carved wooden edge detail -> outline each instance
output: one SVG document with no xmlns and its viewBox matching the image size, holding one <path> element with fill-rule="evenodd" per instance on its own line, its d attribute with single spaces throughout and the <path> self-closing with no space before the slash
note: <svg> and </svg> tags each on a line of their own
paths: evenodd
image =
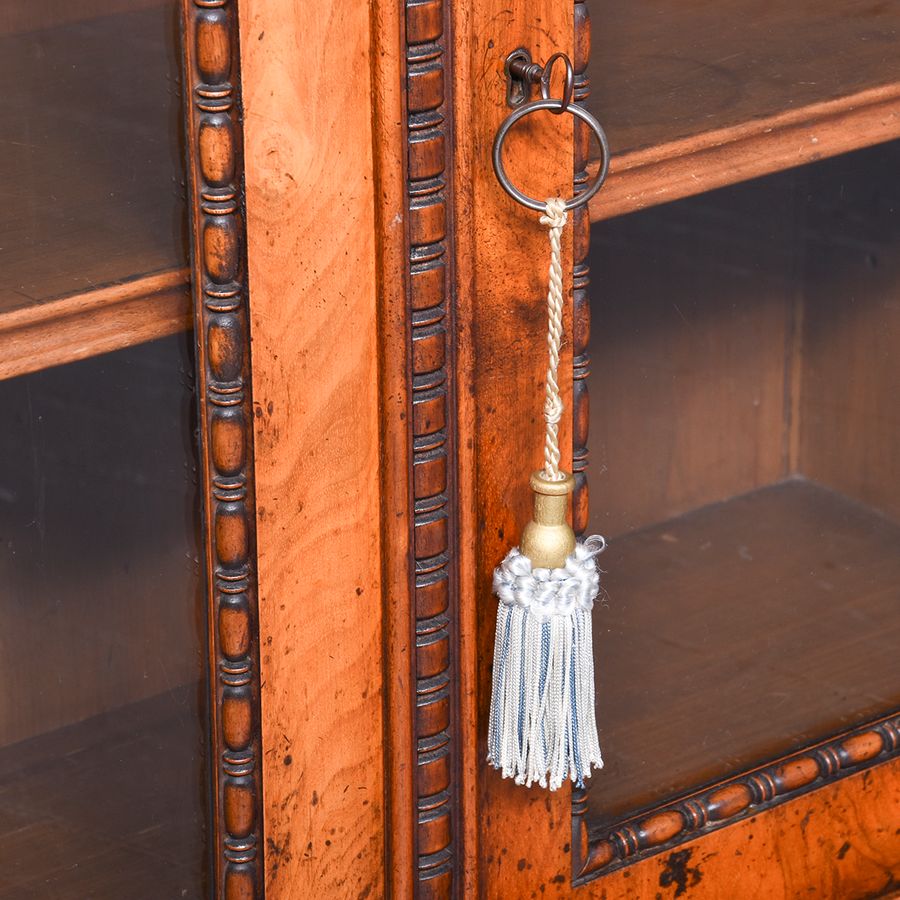
<svg viewBox="0 0 900 900">
<path fill-rule="evenodd" d="M 572 211 L 573 233 L 573 450 L 573 473 L 575 480 L 573 499 L 573 525 L 576 535 L 582 536 L 588 526 L 589 512 L 589 496 L 586 470 L 588 458 L 589 400 L 588 392 L 590 323 L 589 273 L 588 256 L 590 244 L 590 216 L 588 207 L 584 205 Z M 573 61 L 575 102 L 583 104 L 590 92 L 587 68 L 590 55 L 591 37 L 590 16 L 586 0 L 574 0 L 574 23 L 575 27 Z M 587 125 L 576 118 L 574 125 L 574 190 L 576 194 L 584 189 L 589 179 L 588 168 L 591 134 Z"/>
<path fill-rule="evenodd" d="M 408 250 L 408 319 L 411 338 L 410 417 L 413 468 L 411 505 L 413 526 L 415 641 L 416 830 L 416 896 L 446 899 L 458 893 L 458 739 L 455 735 L 458 706 L 455 699 L 457 643 L 456 606 L 457 577 L 456 570 L 455 432 L 452 369 L 452 255 L 448 247 L 451 220 L 448 154 L 449 150 L 448 55 L 449 9 L 444 0 L 405 0 L 405 77 Z"/>
<path fill-rule="evenodd" d="M 647 814 L 629 819 L 597 834 L 591 834 L 586 817 L 586 791 L 575 791 L 573 799 L 573 848 L 574 884 L 578 885 L 648 857 L 668 850 L 680 844 L 870 767 L 900 756 L 900 717 L 895 714 L 718 784 L 711 788 L 664 805 Z"/>
<path fill-rule="evenodd" d="M 213 808 L 212 837 L 216 897 L 222 900 L 259 900 L 263 897 L 260 716 L 252 411 L 243 178 L 243 150 L 239 87 L 238 17 L 235 0 L 182 0 L 186 110 L 193 241 L 193 265 L 201 451 L 209 623 Z"/>
</svg>

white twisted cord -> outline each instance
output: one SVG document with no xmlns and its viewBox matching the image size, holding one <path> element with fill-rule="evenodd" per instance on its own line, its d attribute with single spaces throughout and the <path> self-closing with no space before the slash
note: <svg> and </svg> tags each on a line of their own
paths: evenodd
<svg viewBox="0 0 900 900">
<path fill-rule="evenodd" d="M 566 477 L 559 471 L 560 453 L 558 438 L 559 424 L 563 410 L 558 381 L 559 354 L 563 335 L 563 279 L 561 253 L 561 235 L 567 221 L 567 213 L 564 199 L 552 198 L 546 202 L 545 212 L 540 219 L 541 224 L 548 225 L 551 254 L 548 283 L 548 330 L 547 334 L 549 357 L 545 394 L 544 413 L 546 424 L 544 448 L 544 476 L 551 481 L 559 481 Z"/>
</svg>

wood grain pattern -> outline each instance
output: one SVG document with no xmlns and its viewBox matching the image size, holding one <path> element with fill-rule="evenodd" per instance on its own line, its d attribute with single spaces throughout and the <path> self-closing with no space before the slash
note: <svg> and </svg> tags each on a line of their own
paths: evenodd
<svg viewBox="0 0 900 900">
<path fill-rule="evenodd" d="M 592 74 L 595 89 L 588 105 L 607 128 L 614 156 L 607 188 L 590 203 L 592 220 L 605 218 L 891 139 L 900 136 L 900 14 L 895 6 L 862 0 L 771 4 L 763 8 L 749 0 L 731 0 L 713 5 L 673 3 L 669 0 L 643 0 L 601 8 L 602 26 Z"/>
<path fill-rule="evenodd" d="M 192 325 L 191 299 L 187 271 L 177 270 L 10 311 L 0 315 L 0 340 L 4 341 L 4 352 L 0 359 L 0 379 L 10 378 L 130 346 L 190 329 Z"/>
<path fill-rule="evenodd" d="M 897 852 L 897 824 L 900 820 L 900 760 L 896 759 L 850 776 L 708 834 L 701 835 L 673 850 L 663 852 L 590 882 L 572 892 L 576 896 L 602 900 L 653 897 L 669 900 L 684 896 L 696 900 L 719 900 L 723 897 L 746 900 L 763 897 L 775 900 L 798 900 L 802 897 L 839 897 L 848 900 L 870 900 L 894 895 L 900 883 L 900 857 Z M 782 777 L 800 778 L 800 770 Z"/>
<path fill-rule="evenodd" d="M 574 4 L 553 2 L 488 2 L 453 5 L 455 150 L 453 182 L 457 224 L 458 357 L 460 422 L 460 589 L 461 681 L 464 735 L 465 897 L 529 897 L 543 884 L 549 897 L 568 894 L 569 792 L 530 792 L 504 780 L 484 763 L 496 602 L 491 593 L 491 572 L 516 540 L 530 513 L 528 476 L 542 458 L 540 413 L 545 367 L 547 236 L 536 215 L 518 206 L 499 188 L 490 165 L 490 149 L 497 127 L 506 115 L 503 61 L 519 45 L 528 48 L 535 59 L 545 60 L 556 50 L 573 53 Z M 507 164 L 511 177 L 524 189 L 542 196 L 571 194 L 574 168 L 571 120 L 550 116 L 529 118 L 510 134 Z M 572 235 L 565 230 L 566 334 L 572 336 L 571 295 Z M 559 374 L 571 410 L 572 344 L 567 341 Z M 571 466 L 571 424 L 567 414 L 562 433 L 566 466 Z M 533 870 L 519 861 L 527 856 Z"/>
<path fill-rule="evenodd" d="M 413 897 L 418 875 L 416 844 L 418 826 L 417 791 L 417 751 L 414 692 L 416 676 L 413 539 L 415 504 L 411 503 L 412 442 L 410 417 L 412 352 L 409 289 L 410 248 L 405 225 L 408 218 L 406 88 L 405 5 L 390 0 L 378 0 L 372 5 L 373 139 L 376 190 L 375 232 L 378 243 L 377 284 L 379 299 L 379 342 L 378 353 L 382 460 L 387 461 L 381 468 L 381 568 L 384 621 L 384 686 L 385 710 L 384 763 L 385 791 L 385 894 L 394 897 Z"/>
<path fill-rule="evenodd" d="M 263 676 L 262 697 L 266 896 L 270 899 L 322 896 L 385 896 L 385 828 L 383 633 L 380 469 L 379 308 L 373 144 L 372 23 L 370 5 L 344 0 L 325 6 L 287 0 L 242 0 L 240 20 L 253 368 L 260 615 Z"/>
<path fill-rule="evenodd" d="M 900 748 L 900 718 L 892 717 L 847 733 L 837 740 L 822 744 L 730 781 L 721 783 L 711 790 L 685 799 L 674 805 L 656 809 L 649 816 L 619 824 L 611 831 L 604 830 L 589 838 L 586 847 L 582 844 L 576 852 L 587 850 L 586 855 L 576 859 L 577 881 L 594 877 L 604 871 L 611 871 L 645 854 L 663 852 L 676 846 L 696 832 L 706 832 L 731 824 L 733 820 L 760 812 L 803 791 L 812 791 L 829 782 L 891 759 Z M 573 805 L 573 814 L 577 819 L 583 810 L 577 799 Z"/>
<path fill-rule="evenodd" d="M 262 896 L 262 745 L 260 733 L 260 658 L 257 596 L 253 430 L 244 200 L 241 192 L 243 171 L 240 113 L 237 8 L 231 0 L 183 0 L 186 106 L 192 204 L 195 313 L 198 339 L 198 387 L 201 393 L 200 428 L 205 533 L 214 792 L 213 851 L 216 896 L 228 900 L 250 900 Z"/>
</svg>

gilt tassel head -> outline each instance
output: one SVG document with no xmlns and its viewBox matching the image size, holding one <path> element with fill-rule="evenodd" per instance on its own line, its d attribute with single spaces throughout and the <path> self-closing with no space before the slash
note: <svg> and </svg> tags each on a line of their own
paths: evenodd
<svg viewBox="0 0 900 900">
<path fill-rule="evenodd" d="M 520 552 L 531 561 L 533 568 L 560 568 L 564 566 L 568 557 L 575 550 L 576 540 L 574 532 L 566 519 L 569 495 L 574 491 L 574 477 L 567 473 L 564 479 L 557 481 L 548 480 L 540 470 L 531 475 L 530 484 L 534 494 L 534 513 L 532 521 L 525 526 L 520 543 Z"/>
</svg>

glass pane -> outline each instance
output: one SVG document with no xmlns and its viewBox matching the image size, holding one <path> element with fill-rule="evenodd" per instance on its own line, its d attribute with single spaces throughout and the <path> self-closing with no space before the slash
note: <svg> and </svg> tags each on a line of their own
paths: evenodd
<svg viewBox="0 0 900 900">
<path fill-rule="evenodd" d="M 607 764 L 589 797 L 595 820 L 610 822 L 900 708 L 900 294 L 900 144 L 893 143 L 596 225 L 592 232 L 592 530 L 607 535 L 611 545 L 602 560 L 607 597 L 594 616 L 601 742 Z"/>
<path fill-rule="evenodd" d="M 27 0 L 5 1 L 0 16 L 0 121 L 4 137 L 0 145 L 0 168 L 4 183 L 4 201 L 0 206 L 0 312 L 185 264 L 183 160 L 176 3 L 141 0 L 92 0 L 86 3 L 54 4 L 60 14 L 47 16 L 46 5 Z"/>
<path fill-rule="evenodd" d="M 645 148 L 658 148 L 686 138 L 704 144 L 703 135 L 739 126 L 752 129 L 759 120 L 895 83 L 900 77 L 900 10 L 895 3 L 874 3 L 869 0 L 794 0 L 788 3 L 761 3 L 756 0 L 723 0 L 687 3 L 670 0 L 630 0 L 626 3 L 588 0 L 595 31 L 591 61 L 591 95 L 587 103 L 606 126 L 613 154 L 620 156 Z"/>
<path fill-rule="evenodd" d="M 209 815 L 205 597 L 200 576 L 192 337 L 184 332 L 141 345 L 138 341 L 186 328 L 188 301 L 181 275 L 187 268 L 178 6 L 175 0 L 88 0 L 66 3 L 8 0 L 0 10 L 0 166 L 5 188 L 0 214 L 0 320 L 20 356 L 26 343 L 33 363 L 14 374 L 113 348 L 116 352 L 0 381 L 0 616 L 0 650 L 7 670 L 0 699 L 0 897 L 4 900 L 39 898 L 199 898 L 209 894 L 207 823 Z M 129 288 L 87 294 L 124 281 Z M 64 316 L 88 309 L 91 320 Z M 27 319 L 28 332 L 14 330 Z"/>
<path fill-rule="evenodd" d="M 6 684 L 0 695 L 0 858 L 0 898 L 201 897 L 205 891 L 206 764 L 204 646 L 204 610 L 199 565 L 193 393 L 188 336 L 181 335 L 0 383 L 0 406 L 6 426 L 0 432 L 0 616 L 4 624 L 0 637 Z"/>
</svg>

